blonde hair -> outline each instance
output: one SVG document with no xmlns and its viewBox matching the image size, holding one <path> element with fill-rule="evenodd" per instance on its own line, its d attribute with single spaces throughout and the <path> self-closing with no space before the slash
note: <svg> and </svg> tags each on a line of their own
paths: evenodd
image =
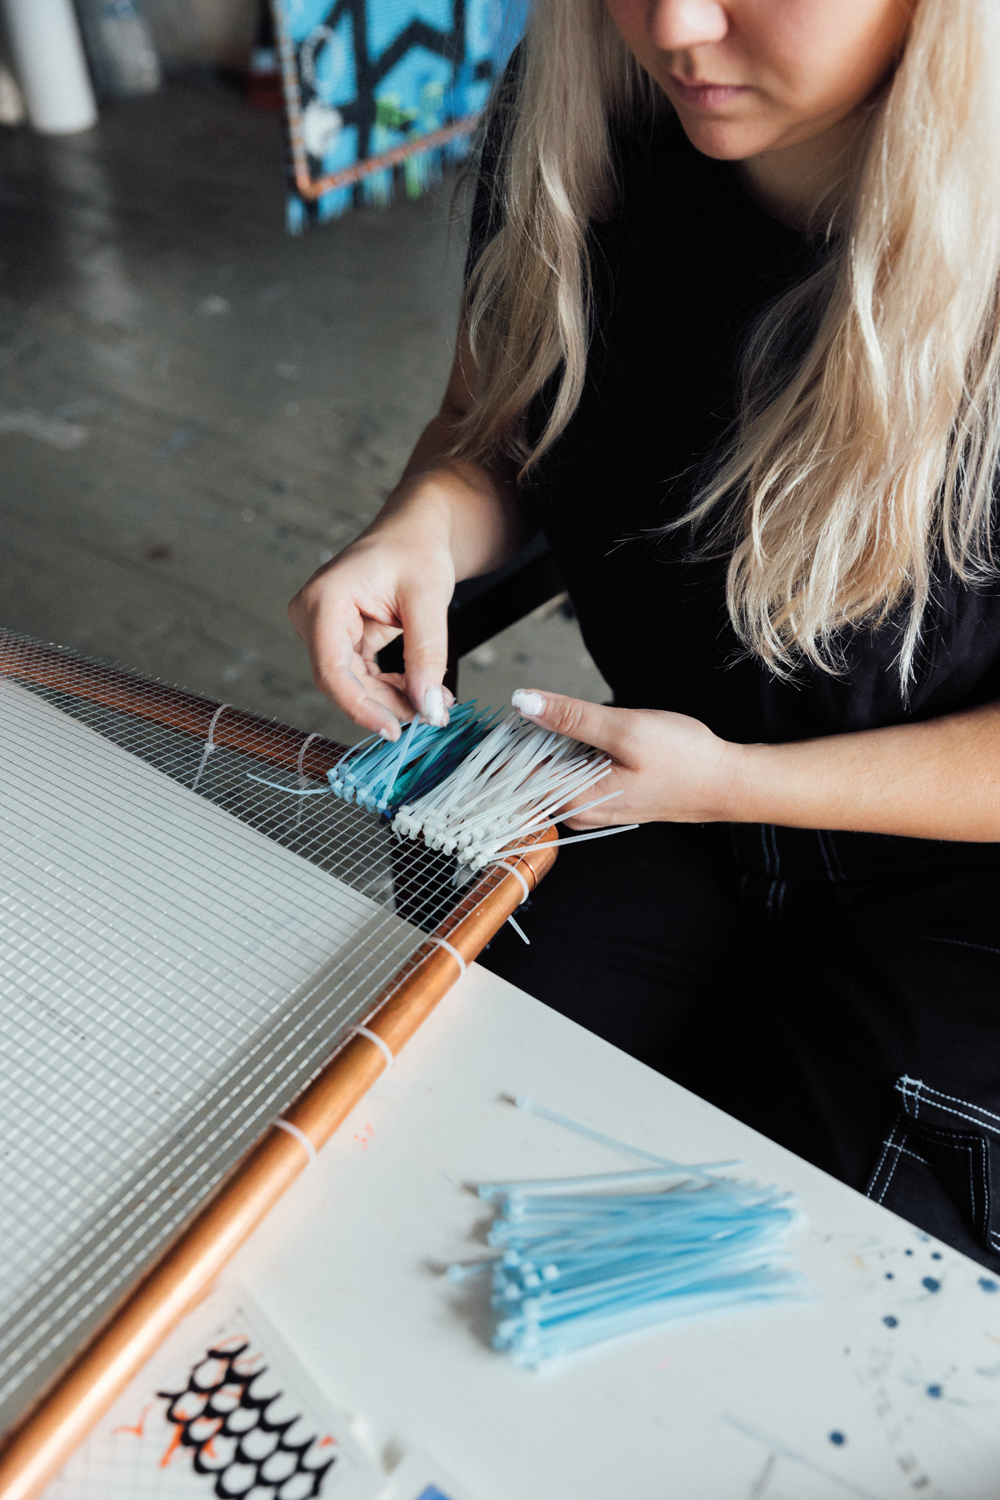
<svg viewBox="0 0 1000 1500">
<path fill-rule="evenodd" d="M 719 463 L 683 520 L 701 526 L 701 548 L 724 545 L 730 553 L 727 605 L 744 646 L 784 676 L 804 659 L 835 672 L 841 631 L 904 613 L 899 665 L 904 688 L 911 675 L 939 556 L 967 584 L 993 572 L 990 524 L 1000 439 L 1000 10 L 995 0 L 919 0 L 901 60 L 859 131 L 838 226 L 823 268 L 765 312 L 745 352 L 739 422 Z M 616 117 L 627 117 L 634 131 L 663 111 L 663 96 L 626 49 L 601 0 L 535 0 L 514 102 L 500 102 L 495 118 L 503 165 L 494 188 L 500 228 L 476 261 L 467 293 L 467 320 L 480 383 L 475 403 L 457 432 L 458 450 L 480 460 L 506 451 L 528 470 L 563 432 L 581 397 L 590 335 L 590 278 L 586 240 L 588 223 L 613 211 L 616 189 L 609 128 Z M 525 424 L 526 409 L 548 381 L 555 392 L 542 433 L 530 444 Z"/>
</svg>

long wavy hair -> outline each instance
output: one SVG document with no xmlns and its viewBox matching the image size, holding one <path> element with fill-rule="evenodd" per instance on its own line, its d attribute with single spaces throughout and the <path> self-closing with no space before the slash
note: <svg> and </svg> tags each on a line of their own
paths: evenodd
<svg viewBox="0 0 1000 1500">
<path fill-rule="evenodd" d="M 766 311 L 744 350 L 739 419 L 723 454 L 683 520 L 699 527 L 700 549 L 726 547 L 729 615 L 744 646 L 784 676 L 804 660 L 836 672 L 845 629 L 901 617 L 900 671 L 904 690 L 912 675 L 922 622 L 942 560 L 967 584 L 994 574 L 990 528 L 1000 437 L 1000 10 L 999 0 L 919 0 L 901 58 L 861 123 L 837 208 L 837 226 L 821 269 Z M 519 71 L 492 106 L 502 165 L 495 178 L 497 231 L 474 264 L 466 296 L 467 321 L 477 373 L 476 400 L 457 430 L 456 451 L 483 462 L 507 453 L 529 472 L 570 421 L 583 389 L 591 330 L 587 224 L 614 212 L 617 188 L 610 138 L 616 117 L 639 129 L 669 108 L 662 92 L 629 53 L 601 0 L 535 0 Z M 554 391 L 543 432 L 528 441 L 527 408 L 547 382 Z"/>
</svg>

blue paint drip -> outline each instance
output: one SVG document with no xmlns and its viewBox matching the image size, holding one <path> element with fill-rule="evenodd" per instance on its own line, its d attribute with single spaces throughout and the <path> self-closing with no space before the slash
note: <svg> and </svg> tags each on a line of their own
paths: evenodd
<svg viewBox="0 0 1000 1500">
<path fill-rule="evenodd" d="M 885 1326 L 890 1328 L 894 1328 L 898 1326 L 898 1319 L 892 1315 L 887 1315 L 882 1320 Z"/>
<path fill-rule="evenodd" d="M 842 1432 L 834 1430 L 829 1435 L 829 1441 L 836 1446 L 843 1446 L 846 1442 L 846 1437 Z"/>
<path fill-rule="evenodd" d="M 894 1273 L 890 1271 L 885 1273 L 885 1279 L 891 1280 L 894 1279 Z"/>
<path fill-rule="evenodd" d="M 941 1260 L 943 1255 L 939 1252 L 932 1252 L 931 1258 L 937 1260 Z"/>
<path fill-rule="evenodd" d="M 978 1283 L 984 1292 L 991 1293 L 996 1293 L 1000 1288 L 1000 1284 L 985 1277 L 980 1277 Z"/>
<path fill-rule="evenodd" d="M 922 1279 L 922 1284 L 929 1292 L 934 1293 L 940 1290 L 941 1283 L 936 1278 L 928 1276 Z"/>
<path fill-rule="evenodd" d="M 926 1388 L 928 1396 L 934 1399 L 940 1399 L 943 1393 L 941 1385 L 937 1384 L 931 1384 Z"/>
</svg>

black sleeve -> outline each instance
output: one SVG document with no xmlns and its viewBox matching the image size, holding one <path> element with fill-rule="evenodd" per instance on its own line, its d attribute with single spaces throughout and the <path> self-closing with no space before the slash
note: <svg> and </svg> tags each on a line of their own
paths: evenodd
<svg viewBox="0 0 1000 1500">
<path fill-rule="evenodd" d="M 503 159 L 503 142 L 513 113 L 517 106 L 523 63 L 523 41 L 515 48 L 497 85 L 496 92 L 489 105 L 481 138 L 476 189 L 472 211 L 464 276 L 466 283 L 479 256 L 500 229 L 502 222 L 502 204 L 505 163 Z"/>
</svg>

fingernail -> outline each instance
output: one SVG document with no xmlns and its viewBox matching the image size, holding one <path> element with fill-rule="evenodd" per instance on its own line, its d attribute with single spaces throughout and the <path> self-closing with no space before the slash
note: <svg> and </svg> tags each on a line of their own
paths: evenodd
<svg viewBox="0 0 1000 1500">
<path fill-rule="evenodd" d="M 442 687 L 436 686 L 427 689 L 424 695 L 423 704 L 423 715 L 427 722 L 438 727 L 447 727 L 449 720 L 448 713 L 444 703 Z"/>
<path fill-rule="evenodd" d="M 517 690 L 512 694 L 511 703 L 513 707 L 526 717 L 534 717 L 540 715 L 545 710 L 545 700 L 539 693 L 527 690 Z"/>
<path fill-rule="evenodd" d="M 386 741 L 394 744 L 399 737 L 399 729 L 394 733 L 384 726 L 379 732 L 380 736 Z"/>
</svg>

